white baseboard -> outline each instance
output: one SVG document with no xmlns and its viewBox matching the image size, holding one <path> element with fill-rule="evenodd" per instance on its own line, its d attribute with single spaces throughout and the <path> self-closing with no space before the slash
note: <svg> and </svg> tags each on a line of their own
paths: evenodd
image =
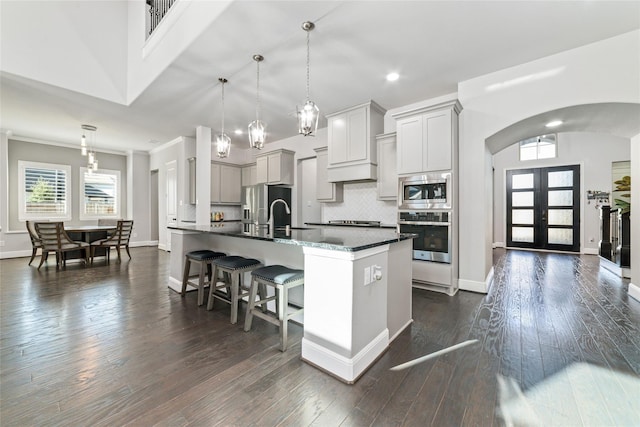
<svg viewBox="0 0 640 427">
<path fill-rule="evenodd" d="M 640 287 L 633 284 L 634 283 L 629 283 L 629 287 L 628 292 L 629 296 L 630 296 L 640 302 Z"/>
<path fill-rule="evenodd" d="M 167 251 L 167 247 L 166 244 L 160 243 L 157 244 L 158 249 L 165 251 Z"/>
<path fill-rule="evenodd" d="M 355 382 L 359 377 L 386 349 L 389 343 L 389 332 L 386 328 L 364 348 L 353 357 L 349 358 L 345 357 L 334 352 L 303 337 L 302 342 L 302 359 L 307 362 L 325 371 L 350 384 Z"/>
<path fill-rule="evenodd" d="M 492 245 L 493 248 L 503 248 L 505 247 L 505 243 L 503 242 L 494 242 Z"/>
<path fill-rule="evenodd" d="M 6 251 L 0 251 L 0 259 L 5 259 L 26 257 L 30 257 L 33 252 L 29 249 L 30 250 Z M 136 247 L 151 247 L 158 246 L 158 241 L 142 241 L 138 242 L 131 242 L 130 245 L 131 248 Z M 36 257 L 40 257 L 40 251 L 38 251 Z"/>
<path fill-rule="evenodd" d="M 494 267 L 492 266 L 484 282 L 468 280 L 464 279 L 458 279 L 458 286 L 460 290 L 464 290 L 469 291 L 481 293 L 487 293 L 492 283 L 494 275 Z"/>
<path fill-rule="evenodd" d="M 596 248 L 584 248 L 583 252 L 584 254 L 593 255 L 599 255 L 599 250 Z"/>
<path fill-rule="evenodd" d="M 0 259 L 18 258 L 23 257 L 30 257 L 33 251 L 29 250 L 21 250 L 19 251 L 1 251 L 0 254 Z M 41 252 L 37 252 L 37 257 L 39 257 Z"/>
<path fill-rule="evenodd" d="M 627 278 L 631 279 L 631 269 L 626 267 L 622 267 L 615 263 L 603 257 L 600 257 L 600 266 L 615 274 L 620 277 Z"/>
<path fill-rule="evenodd" d="M 137 242 L 130 242 L 130 247 L 149 247 L 156 246 L 158 245 L 158 241 L 139 241 Z"/>
</svg>

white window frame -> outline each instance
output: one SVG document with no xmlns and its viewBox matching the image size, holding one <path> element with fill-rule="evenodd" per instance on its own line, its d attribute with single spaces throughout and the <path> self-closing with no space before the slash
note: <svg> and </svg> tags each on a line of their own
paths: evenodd
<svg viewBox="0 0 640 427">
<path fill-rule="evenodd" d="M 71 204 L 71 194 L 72 178 L 71 174 L 72 168 L 68 165 L 64 165 L 18 160 L 18 218 L 20 221 L 33 220 L 58 220 L 63 221 L 72 219 Z M 58 214 L 47 212 L 35 213 L 26 211 L 26 205 L 27 201 L 25 189 L 26 181 L 25 172 L 30 168 L 57 170 L 65 171 L 66 176 L 66 180 L 64 192 L 65 196 L 64 213 Z"/>
<path fill-rule="evenodd" d="M 121 177 L 121 172 L 117 170 L 98 169 L 97 171 L 93 171 L 94 174 L 111 175 L 116 178 L 116 193 L 114 197 L 115 199 L 115 210 L 113 214 L 90 214 L 86 213 L 85 196 L 84 192 L 85 184 L 85 173 L 88 172 L 88 168 L 84 167 L 79 167 L 79 219 L 82 220 L 111 219 L 117 219 L 121 218 L 121 190 L 122 186 Z"/>
<path fill-rule="evenodd" d="M 537 160 L 542 160 L 556 158 L 558 157 L 558 143 L 556 134 L 547 134 L 535 137 L 529 138 L 518 142 L 518 149 L 519 159 L 521 162 L 525 162 Z M 522 147 L 524 143 L 535 144 L 535 150 L 536 154 L 535 158 L 522 159 Z M 552 144 L 549 137 L 553 137 L 554 156 L 548 157 L 540 157 L 540 146 L 544 144 Z"/>
</svg>

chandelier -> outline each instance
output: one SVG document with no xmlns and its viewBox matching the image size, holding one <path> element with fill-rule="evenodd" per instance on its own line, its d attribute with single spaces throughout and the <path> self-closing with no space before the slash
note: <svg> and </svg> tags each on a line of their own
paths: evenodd
<svg viewBox="0 0 640 427">
<path fill-rule="evenodd" d="M 260 77 L 259 70 L 260 63 L 265 58 L 261 55 L 257 54 L 253 56 L 253 58 L 257 65 L 257 79 L 256 102 L 256 120 L 250 123 L 248 127 L 249 139 L 251 148 L 263 149 L 266 138 L 266 124 L 260 120 L 260 111 L 261 107 L 260 102 L 260 89 L 259 82 Z"/>
<path fill-rule="evenodd" d="M 222 93 L 222 115 L 221 132 L 216 138 L 216 149 L 218 157 L 223 158 L 228 157 L 230 150 L 231 141 L 229 136 L 225 134 L 224 129 L 225 110 L 224 101 L 224 85 L 229 81 L 225 78 L 219 78 L 222 88 L 221 95 Z"/>
<path fill-rule="evenodd" d="M 307 95 L 306 102 L 302 109 L 297 109 L 297 113 L 299 133 L 306 136 L 312 135 L 317 129 L 319 114 L 319 108 L 310 99 L 310 88 L 309 79 L 310 73 L 310 51 L 309 46 L 310 32 L 316 27 L 311 21 L 307 21 L 302 24 L 302 29 L 307 32 L 307 53 L 306 70 L 307 68 L 306 81 Z"/>
<path fill-rule="evenodd" d="M 82 131 L 81 142 L 81 154 L 88 157 L 87 168 L 90 173 L 98 169 L 98 162 L 97 157 L 95 151 L 95 141 L 96 139 L 95 134 L 98 128 L 92 125 L 83 124 L 81 127 Z"/>
</svg>

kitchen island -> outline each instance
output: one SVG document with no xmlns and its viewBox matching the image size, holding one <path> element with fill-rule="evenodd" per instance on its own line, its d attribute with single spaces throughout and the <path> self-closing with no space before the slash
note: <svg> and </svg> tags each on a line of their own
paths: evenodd
<svg viewBox="0 0 640 427">
<path fill-rule="evenodd" d="M 303 301 L 304 308 L 302 350 L 302 359 L 348 383 L 353 383 L 386 349 L 391 341 L 411 323 L 411 256 L 413 235 L 401 235 L 392 230 L 376 229 L 311 228 L 284 230 L 276 230 L 271 237 L 265 228 L 250 227 L 251 231 L 245 231 L 245 223 L 221 224 L 170 227 L 172 234 L 169 286 L 179 292 L 185 253 L 193 250 L 207 249 L 259 259 L 265 265 L 279 264 L 305 270 L 305 279 Z"/>
</svg>

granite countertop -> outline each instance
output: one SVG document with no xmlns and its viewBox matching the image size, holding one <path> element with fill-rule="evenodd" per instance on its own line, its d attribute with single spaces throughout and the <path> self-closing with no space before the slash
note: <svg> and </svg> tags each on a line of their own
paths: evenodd
<svg viewBox="0 0 640 427">
<path fill-rule="evenodd" d="M 336 223 L 308 222 L 307 225 L 312 226 L 316 226 L 329 227 L 327 226 L 336 227 L 348 227 L 369 228 L 395 229 L 396 229 L 396 224 L 381 224 L 378 226 L 362 224 L 342 224 Z"/>
<path fill-rule="evenodd" d="M 167 228 L 178 230 L 192 231 L 265 241 L 334 250 L 353 252 L 415 238 L 415 234 L 398 234 L 394 230 L 378 228 L 349 227 L 337 228 L 328 227 L 310 228 L 292 228 L 289 233 L 276 229 L 274 236 L 269 236 L 265 227 L 251 227 L 252 231 L 245 232 L 242 223 L 223 223 L 215 223 L 210 226 L 204 225 L 172 226 Z"/>
</svg>

